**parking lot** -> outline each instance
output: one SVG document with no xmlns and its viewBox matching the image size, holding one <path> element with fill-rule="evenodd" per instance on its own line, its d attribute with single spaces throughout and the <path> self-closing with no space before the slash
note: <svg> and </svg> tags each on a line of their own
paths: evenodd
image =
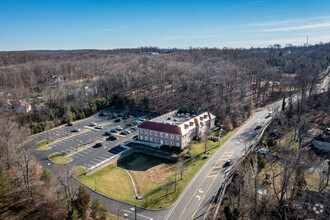
<svg viewBox="0 0 330 220">
<path fill-rule="evenodd" d="M 117 154 L 123 150 L 119 145 L 130 140 L 137 135 L 137 131 L 133 131 L 126 135 L 121 134 L 121 131 L 111 134 L 116 136 L 117 140 L 108 140 L 109 135 L 105 135 L 105 131 L 110 131 L 119 126 L 126 130 L 138 125 L 133 125 L 133 121 L 141 119 L 147 119 L 153 117 L 149 114 L 143 113 L 137 114 L 136 112 L 132 113 L 128 110 L 119 112 L 120 111 L 109 109 L 111 110 L 103 111 L 103 115 L 97 114 L 87 119 L 76 122 L 73 122 L 73 126 L 63 126 L 41 134 L 37 138 L 42 140 L 48 138 L 53 142 L 48 145 L 52 148 L 46 151 L 48 156 L 49 155 L 56 152 L 64 154 L 71 153 L 68 157 L 72 159 L 69 166 L 79 166 L 90 167 L 108 158 Z M 96 126 L 91 126 L 92 122 L 103 125 L 102 129 L 96 129 Z M 83 147 L 90 144 L 90 146 L 78 152 L 74 153 L 75 150 Z M 95 146 L 95 142 L 101 142 L 103 146 Z M 82 129 L 78 132 L 71 132 L 77 128 Z M 114 121 L 120 119 L 120 121 Z"/>
</svg>

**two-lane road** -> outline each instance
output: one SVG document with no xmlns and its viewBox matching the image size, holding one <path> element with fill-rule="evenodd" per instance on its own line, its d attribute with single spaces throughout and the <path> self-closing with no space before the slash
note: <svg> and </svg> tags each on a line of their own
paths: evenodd
<svg viewBox="0 0 330 220">
<path fill-rule="evenodd" d="M 246 149 L 250 146 L 252 141 L 256 138 L 260 129 L 255 129 L 259 125 L 263 126 L 271 117 L 267 117 L 269 110 L 265 109 L 258 112 L 227 141 L 209 160 L 195 177 L 191 183 L 182 194 L 175 204 L 170 209 L 168 214 L 165 219 L 171 220 L 174 219 L 182 220 L 195 219 L 202 219 L 206 213 L 210 204 L 224 179 L 227 172 L 232 166 L 224 166 L 225 162 L 229 159 L 237 160 L 239 158 L 244 154 Z"/>
</svg>

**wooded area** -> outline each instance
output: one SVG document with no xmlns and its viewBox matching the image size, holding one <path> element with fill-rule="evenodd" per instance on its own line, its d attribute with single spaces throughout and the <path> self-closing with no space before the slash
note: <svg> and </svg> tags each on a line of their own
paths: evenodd
<svg viewBox="0 0 330 220">
<path fill-rule="evenodd" d="M 309 103 L 304 98 L 307 90 L 311 97 L 323 71 L 329 66 L 330 60 L 329 54 L 330 44 L 305 47 L 291 47 L 281 48 L 277 45 L 268 48 L 244 50 L 236 49 L 215 49 L 163 50 L 156 48 L 124 49 L 120 50 L 35 51 L 15 52 L 0 52 L 0 102 L 4 103 L 6 99 L 29 101 L 32 106 L 32 111 L 25 114 L 7 114 L 6 109 L 2 106 L 0 126 L 0 209 L 0 217 L 9 218 L 14 215 L 19 219 L 36 217 L 40 219 L 63 219 L 67 216 L 73 219 L 89 216 L 101 219 L 106 218 L 106 207 L 98 201 L 93 201 L 89 207 L 90 199 L 83 188 L 78 187 L 67 172 L 57 172 L 63 174 L 54 178 L 49 170 L 42 170 L 33 157 L 32 151 L 34 146 L 19 146 L 31 132 L 37 133 L 62 123 L 86 117 L 109 106 L 136 107 L 162 112 L 177 109 L 181 107 L 197 110 L 207 110 L 216 115 L 218 124 L 223 124 L 225 129 L 230 130 L 240 125 L 252 114 L 253 110 L 276 100 L 282 99 L 299 90 L 303 98 L 302 103 Z M 62 80 L 56 81 L 48 80 L 53 74 Z M 155 56 L 146 53 L 152 51 L 161 52 Z"/>
<path fill-rule="evenodd" d="M 268 48 L 244 50 L 236 49 L 201 49 L 179 50 L 162 50 L 155 48 L 150 48 L 110 50 L 44 51 L 6 52 L 0 52 L 0 80 L 1 102 L 8 98 L 16 100 L 21 99 L 29 101 L 33 107 L 32 113 L 13 117 L 20 125 L 31 126 L 32 122 L 45 124 L 33 126 L 33 132 L 37 132 L 65 121 L 83 118 L 105 107 L 115 105 L 147 108 L 162 112 L 183 107 L 193 109 L 210 111 L 216 115 L 218 120 L 229 129 L 239 126 L 250 114 L 253 108 L 257 108 L 277 99 L 281 99 L 296 90 L 313 90 L 313 86 L 318 82 L 319 74 L 328 67 L 330 60 L 329 54 L 330 44 L 305 47 L 292 47 L 280 48 L 278 44 Z M 62 81 L 51 83 L 46 82 L 50 75 L 58 76 Z M 153 55 L 147 54 L 148 51 L 157 51 L 161 54 Z"/>
</svg>

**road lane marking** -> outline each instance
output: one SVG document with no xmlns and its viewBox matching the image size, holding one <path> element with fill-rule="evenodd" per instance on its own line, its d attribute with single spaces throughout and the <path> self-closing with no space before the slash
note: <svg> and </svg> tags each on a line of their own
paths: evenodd
<svg viewBox="0 0 330 220">
<path fill-rule="evenodd" d="M 146 219 L 153 220 L 153 218 L 148 217 L 138 213 L 135 214 Z M 122 209 L 124 212 L 128 212 L 129 213 L 134 214 L 136 213 L 128 210 Z"/>
<path fill-rule="evenodd" d="M 212 182 L 205 193 L 201 199 L 201 200 L 198 206 L 192 216 L 191 219 L 193 219 L 197 212 L 200 206 L 206 195 L 210 189 L 212 185 L 213 185 L 215 181 L 217 176 L 218 176 L 222 169 L 220 169 L 216 176 L 214 178 Z M 232 155 L 235 153 L 233 152 L 230 154 Z M 204 180 L 203 181 L 204 183 Z"/>
<path fill-rule="evenodd" d="M 186 209 L 190 203 L 191 201 L 195 196 L 198 190 L 204 182 L 207 177 L 208 177 L 209 173 L 203 178 L 203 179 L 197 188 L 193 195 L 190 199 L 188 203 L 186 205 L 184 209 L 181 213 L 179 217 L 180 220 L 181 218 L 181 217 L 186 210 Z M 220 169 L 216 175 L 213 177 L 216 177 L 221 171 L 223 169 Z M 218 161 L 222 159 L 222 156 L 221 156 Z M 226 151 L 223 155 L 227 153 Z M 214 166 L 210 169 L 212 170 Z M 234 153 L 233 151 L 232 154 Z M 215 179 L 217 178 L 213 178 Z"/>
</svg>

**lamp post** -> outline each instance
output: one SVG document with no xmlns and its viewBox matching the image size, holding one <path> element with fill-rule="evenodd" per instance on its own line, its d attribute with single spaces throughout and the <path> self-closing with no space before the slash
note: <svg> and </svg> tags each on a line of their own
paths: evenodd
<svg viewBox="0 0 330 220">
<path fill-rule="evenodd" d="M 223 128 L 223 125 L 220 125 L 220 129 L 219 136 L 218 146 L 220 146 L 221 134 L 223 130 L 222 126 Z"/>
</svg>

